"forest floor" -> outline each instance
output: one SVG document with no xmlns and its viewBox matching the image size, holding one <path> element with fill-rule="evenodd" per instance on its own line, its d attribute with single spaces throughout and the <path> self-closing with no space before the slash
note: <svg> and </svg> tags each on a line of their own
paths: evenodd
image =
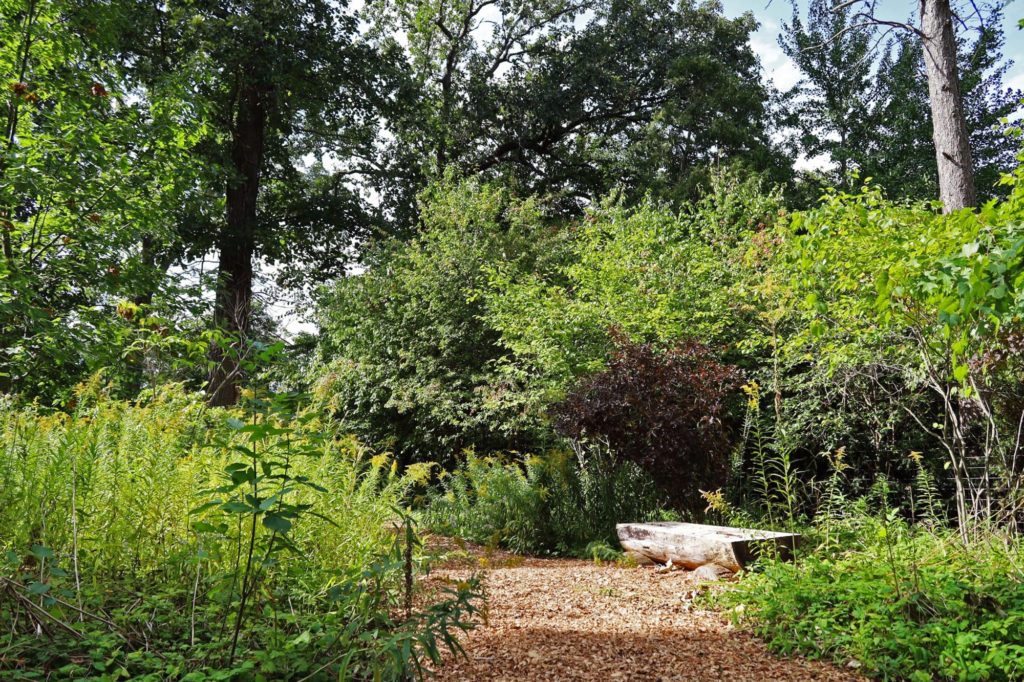
<svg viewBox="0 0 1024 682">
<path fill-rule="evenodd" d="M 727 616 L 701 605 L 699 595 L 711 587 L 684 571 L 663 572 L 654 567 L 626 567 L 583 560 L 526 558 L 508 553 L 487 551 L 461 544 L 452 551 L 451 540 L 444 540 L 449 558 L 432 571 L 427 581 L 461 579 L 473 572 L 482 572 L 488 596 L 488 621 L 462 639 L 468 658 L 454 657 L 437 672 L 439 681 L 485 681 L 642 680 L 651 681 L 728 680 L 732 682 L 765 682 L 789 680 L 863 680 L 855 671 L 798 658 L 777 658 L 752 634 L 733 628 Z"/>
</svg>

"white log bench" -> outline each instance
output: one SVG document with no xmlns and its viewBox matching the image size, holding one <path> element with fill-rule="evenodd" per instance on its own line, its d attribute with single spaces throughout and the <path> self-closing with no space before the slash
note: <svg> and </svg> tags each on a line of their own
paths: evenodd
<svg viewBox="0 0 1024 682">
<path fill-rule="evenodd" d="M 701 570 L 708 578 L 738 571 L 764 550 L 766 544 L 784 558 L 791 558 L 799 538 L 798 534 L 688 523 L 666 522 L 617 524 L 616 529 L 620 544 L 627 554 L 637 560 L 680 566 L 692 570 L 707 566 L 712 568 Z"/>
</svg>

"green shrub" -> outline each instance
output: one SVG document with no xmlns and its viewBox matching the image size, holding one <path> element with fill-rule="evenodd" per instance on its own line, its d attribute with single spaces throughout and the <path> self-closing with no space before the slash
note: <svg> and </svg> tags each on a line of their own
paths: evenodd
<svg viewBox="0 0 1024 682">
<path fill-rule="evenodd" d="M 142 404 L 81 396 L 76 413 L 41 414 L 31 409 L 5 411 L 0 417 L 0 483 L 0 522 L 5 530 L 0 547 L 6 549 L 42 544 L 67 556 L 77 539 L 72 535 L 76 523 L 80 570 L 134 575 L 192 573 L 191 562 L 197 540 L 190 511 L 207 501 L 206 490 L 222 485 L 225 467 L 239 460 L 237 435 L 224 424 L 228 414 L 207 409 L 198 395 L 187 395 L 170 387 Z M 338 566 L 359 565 L 389 541 L 385 523 L 415 479 L 390 472 L 388 458 L 372 458 L 348 436 L 321 438 L 323 434 L 308 430 L 297 437 L 296 446 L 315 446 L 314 451 L 297 457 L 291 466 L 324 490 L 296 489 L 295 502 L 312 504 L 331 521 L 310 515 L 294 528 L 294 538 L 321 564 Z"/>
<path fill-rule="evenodd" d="M 486 290 L 486 322 L 501 333 L 501 343 L 514 353 L 516 365 L 557 397 L 577 378 L 603 370 L 614 348 L 612 329 L 632 341 L 667 347 L 684 339 L 697 339 L 713 347 L 732 345 L 743 338 L 752 320 L 745 296 L 732 290 L 751 274 L 749 253 L 783 212 L 778 193 L 766 191 L 759 178 L 726 171 L 713 173 L 705 198 L 679 212 L 649 199 L 631 208 L 614 196 L 594 206 L 571 231 L 570 256 L 562 261 L 549 260 L 528 271 L 495 263 Z"/>
<path fill-rule="evenodd" d="M 1024 676 L 1024 564 L 1020 541 L 992 535 L 967 548 L 950 532 L 932 532 L 905 524 L 894 511 L 880 516 L 852 515 L 843 522 L 841 538 L 794 563 L 764 561 L 741 581 L 736 590 L 725 595 L 740 621 L 752 627 L 774 650 L 788 655 L 796 653 L 858 666 L 862 672 L 885 679 L 934 680 L 1017 680 Z"/>
<path fill-rule="evenodd" d="M 424 523 L 433 530 L 492 546 L 502 545 L 516 551 L 536 550 L 543 532 L 542 519 L 545 491 L 541 489 L 536 480 L 538 470 L 537 461 L 529 457 L 522 466 L 516 462 L 507 463 L 496 457 L 478 457 L 470 453 L 462 466 L 443 478 L 443 492 L 432 494 L 424 516 Z"/>
<path fill-rule="evenodd" d="M 896 464 L 906 484 L 914 471 L 900 455 L 912 450 L 924 452 L 934 472 L 947 471 L 941 486 L 950 492 L 962 533 L 969 535 L 977 519 L 1006 521 L 1013 513 L 1017 500 L 992 500 L 992 489 L 1016 490 L 1020 484 L 1015 462 L 1021 414 L 1018 392 L 1023 374 L 1015 358 L 1016 332 L 1024 315 L 1024 237 L 1019 208 L 1024 185 L 1017 185 L 1006 201 L 989 203 L 979 209 L 940 214 L 933 207 L 886 201 L 876 187 L 864 186 L 857 193 L 828 192 L 818 208 L 794 215 L 790 223 L 775 228 L 770 270 L 755 290 L 780 311 L 779 324 L 771 329 L 771 344 L 778 363 L 771 382 L 780 404 L 784 395 L 793 397 L 786 411 L 802 429 L 792 435 L 813 453 L 848 445 L 852 464 L 859 461 L 865 482 Z M 983 461 L 984 483 L 967 472 Z"/>
<path fill-rule="evenodd" d="M 343 425 L 377 449 L 394 452 L 402 463 L 431 460 L 449 464 L 445 458 L 470 446 L 484 452 L 533 448 L 545 439 L 537 397 L 523 391 L 520 378 L 501 369 L 510 352 L 500 345 L 498 332 L 482 317 L 487 305 L 479 295 L 490 268 L 500 265 L 516 271 L 534 269 L 538 260 L 558 257 L 558 231 L 547 228 L 542 207 L 537 201 L 517 199 L 510 191 L 473 181 L 437 183 L 421 195 L 422 232 L 414 241 L 384 243 L 373 254 L 371 267 L 363 274 L 341 279 L 318 303 L 322 331 L 316 375 L 316 394 Z"/>
<path fill-rule="evenodd" d="M 626 521 L 650 520 L 659 517 L 663 501 L 649 477 L 636 464 L 615 462 L 604 446 L 580 446 L 575 455 L 559 452 L 511 459 L 467 455 L 465 464 L 443 477 L 443 489 L 432 494 L 424 516 L 424 523 L 433 530 L 491 546 L 499 546 L 525 553 L 567 553 L 590 556 L 585 547 L 593 541 L 616 543 L 615 524 Z"/>
</svg>

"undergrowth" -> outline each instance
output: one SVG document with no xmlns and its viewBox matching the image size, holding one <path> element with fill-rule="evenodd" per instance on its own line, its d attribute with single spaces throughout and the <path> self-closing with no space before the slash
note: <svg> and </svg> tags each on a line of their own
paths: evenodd
<svg viewBox="0 0 1024 682">
<path fill-rule="evenodd" d="M 452 473 L 442 475 L 442 487 L 431 494 L 428 506 L 423 513 L 423 521 L 432 530 L 487 545 L 525 553 L 553 553 L 591 557 L 593 542 L 616 544 L 615 525 L 625 519 L 639 521 L 664 518 L 663 500 L 649 477 L 636 464 L 616 462 L 605 446 L 579 446 L 577 453 L 551 452 L 543 456 L 510 457 L 484 457 L 468 454 L 464 463 Z"/>
<path fill-rule="evenodd" d="M 476 578 L 448 585 L 428 598 L 412 598 L 420 553 L 412 519 L 400 510 L 409 490 L 424 480 L 430 468 L 425 464 L 400 474 L 388 456 L 370 457 L 357 443 L 298 410 L 293 398 L 252 399 L 245 410 L 208 410 L 200 399 L 170 387 L 136 402 L 110 400 L 94 387 L 81 391 L 74 414 L 7 408 L 0 415 L 0 669 L 6 679 L 160 680 L 403 679 L 422 676 L 446 649 L 459 649 L 454 633 L 473 627 L 479 615 L 481 590 Z"/>
<path fill-rule="evenodd" d="M 884 679 L 935 680 L 1017 680 L 1024 677 L 1024 571 L 1019 542 L 991 535 L 983 542 L 966 548 L 954 534 L 910 526 L 894 515 L 880 518 L 865 515 L 852 518 L 843 544 L 811 553 L 794 562 L 764 561 L 725 596 L 740 621 L 752 627 L 777 652 L 829 659 Z"/>
<path fill-rule="evenodd" d="M 905 510 L 891 503 L 892 491 L 884 479 L 877 482 L 868 496 L 850 500 L 843 494 L 844 450 L 829 456 L 834 474 L 814 491 L 821 502 L 813 522 L 799 529 L 804 538 L 793 563 L 769 556 L 762 558 L 746 572 L 734 590 L 724 592 L 721 597 L 739 623 L 751 627 L 775 652 L 827 659 L 880 679 L 937 680 L 1016 680 L 1024 678 L 1024 566 L 1020 539 L 993 528 L 977 533 L 977 539 L 967 546 L 946 521 L 935 498 L 934 483 L 917 459 L 918 473 Z M 720 497 L 710 501 L 726 514 L 730 511 Z"/>
</svg>

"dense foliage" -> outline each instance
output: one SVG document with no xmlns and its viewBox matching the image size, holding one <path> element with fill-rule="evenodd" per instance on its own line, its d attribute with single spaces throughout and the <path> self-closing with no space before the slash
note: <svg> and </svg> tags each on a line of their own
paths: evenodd
<svg viewBox="0 0 1024 682">
<path fill-rule="evenodd" d="M 402 461 L 445 461 L 471 445 L 485 452 L 508 449 L 529 449 L 541 438 L 530 396 L 519 391 L 517 376 L 505 372 L 503 361 L 508 353 L 498 345 L 499 334 L 483 319 L 485 304 L 479 295 L 490 269 L 499 266 L 528 272 L 557 256 L 559 236 L 555 227 L 547 227 L 541 205 L 531 200 L 521 200 L 505 189 L 470 182 L 435 186 L 422 197 L 423 235 L 411 241 L 382 244 L 377 265 L 361 276 L 345 278 L 322 301 L 317 394 L 344 425 L 378 447 L 395 452 Z"/>
<path fill-rule="evenodd" d="M 1023 93 L 1008 88 L 1001 9 L 921 0 L 920 27 L 874 17 L 876 2 L 811 0 L 795 6 L 778 42 L 801 78 L 787 93 L 774 91 L 755 52 L 756 16 L 693 0 L 166 0 L 0 0 L 0 677 L 16 679 L 423 679 L 485 615 L 480 579 L 469 573 L 420 591 L 433 551 L 421 546 L 416 527 L 522 552 L 613 557 L 616 522 L 681 518 L 799 530 L 808 540 L 795 564 L 764 557 L 730 598 L 740 618 L 781 651 L 821 655 L 888 679 L 1020 679 L 1023 675 L 1020 535 L 1024 504 L 1024 158 L 1014 123 Z"/>
<path fill-rule="evenodd" d="M 1015 364 L 985 359 L 1003 344 L 1021 320 L 1020 185 L 1016 185 L 1009 201 L 988 206 L 980 212 L 940 216 L 924 208 L 888 204 L 870 189 L 857 196 L 836 195 L 815 210 L 794 218 L 795 236 L 779 270 L 786 273 L 802 292 L 795 333 L 789 335 L 790 353 L 814 352 L 822 371 L 859 372 L 888 392 L 873 396 L 876 408 L 903 411 L 930 440 L 926 450 L 943 452 L 958 489 L 970 489 L 957 495 L 960 523 L 992 502 L 989 496 L 993 486 L 1011 494 L 1008 505 L 1016 494 L 1015 439 L 1019 420 L 1016 402 L 1005 391 L 1019 382 Z M 922 405 L 911 396 L 926 390 L 930 399 Z M 976 481 L 978 465 L 985 469 L 985 482 Z"/>
<path fill-rule="evenodd" d="M 715 170 L 701 200 L 678 211 L 650 199 L 633 208 L 613 198 L 591 210 L 571 228 L 568 258 L 548 268 L 514 273 L 497 266 L 489 281 L 490 295 L 487 318 L 502 333 L 502 343 L 516 355 L 525 372 L 556 399 L 577 377 L 603 369 L 614 346 L 611 333 L 615 329 L 634 342 L 654 342 L 663 347 L 680 339 L 692 338 L 714 347 L 736 342 L 751 322 L 750 309 L 732 297 L 730 289 L 748 274 L 743 262 L 750 240 L 785 213 L 778 192 L 766 188 L 762 178 L 737 170 Z"/>
<path fill-rule="evenodd" d="M 712 195 L 681 214 L 648 201 L 634 210 L 614 201 L 593 210 L 581 221 L 568 223 L 546 216 L 542 202 L 519 199 L 508 190 L 475 182 L 441 183 L 420 197 L 425 234 L 409 242 L 382 244 L 378 263 L 364 274 L 344 279 L 321 300 L 323 330 L 317 393 L 343 423 L 378 446 L 395 451 L 405 461 L 442 461 L 469 446 L 482 453 L 510 450 L 532 451 L 553 445 L 549 409 L 588 376 L 604 369 L 613 357 L 616 333 L 624 343 L 651 342 L 650 367 L 658 367 L 663 352 L 683 335 L 727 343 L 749 316 L 728 302 L 730 284 L 745 276 L 739 271 L 744 235 L 756 233 L 781 214 L 776 193 L 762 194 L 759 181 L 719 173 Z M 708 374 L 695 373 L 685 382 L 667 376 L 663 407 L 677 402 L 676 392 L 684 383 L 692 387 L 687 423 L 679 426 L 679 433 L 706 430 L 709 437 L 700 441 L 720 472 L 729 454 L 729 439 L 713 435 L 725 430 L 700 426 L 727 421 L 724 404 L 728 372 L 707 364 Z M 655 421 L 620 429 L 614 436 L 617 450 L 629 439 L 653 444 Z M 714 357 L 710 352 L 670 366 L 697 368 Z M 646 389 L 639 384 L 626 400 L 638 401 Z M 577 419 L 576 436 L 585 423 Z M 715 415 L 701 413 L 714 406 Z"/>
<path fill-rule="evenodd" d="M 588 549 L 596 543 L 615 544 L 615 524 L 624 518 L 650 520 L 661 518 L 664 499 L 651 478 L 635 465 L 618 463 L 605 445 L 593 444 L 577 448 L 574 453 L 553 452 L 543 456 L 528 456 L 521 459 L 468 455 L 465 464 L 443 478 L 441 488 L 431 497 L 423 521 L 434 530 L 490 546 L 503 546 L 519 552 L 588 555 Z"/>
<path fill-rule="evenodd" d="M 721 455 L 729 450 L 732 433 L 727 399 L 738 383 L 736 369 L 719 363 L 709 349 L 695 342 L 679 343 L 660 353 L 649 344 L 635 344 L 620 338 L 605 370 L 586 378 L 552 409 L 556 427 L 561 433 L 576 440 L 602 439 L 621 461 L 634 463 L 656 478 L 661 489 L 669 493 L 678 506 L 693 508 L 701 490 L 718 488 L 725 484 L 729 462 Z"/>
<path fill-rule="evenodd" d="M 727 19 L 719 5 L 688 2 L 385 2 L 368 4 L 275 2 L 171 3 L 10 0 L 0 6 L 5 118 L 0 189 L 3 259 L 2 295 L 3 389 L 55 405 L 93 371 L 105 368 L 126 396 L 170 378 L 207 386 L 217 402 L 234 402 L 255 345 L 273 340 L 271 278 L 294 289 L 343 276 L 355 260 L 371 266 L 380 262 L 377 244 L 406 240 L 425 229 L 416 196 L 446 175 L 495 182 L 543 204 L 549 215 L 577 219 L 588 207 L 627 211 L 644 204 L 661 213 L 687 213 L 714 186 L 715 164 L 738 165 L 786 184 L 787 196 L 812 204 L 818 182 L 791 183 L 793 159 L 826 152 L 840 168 L 830 183 L 850 190 L 846 169 L 873 176 L 890 198 L 934 198 L 935 183 L 919 44 L 898 39 L 885 50 L 870 50 L 872 34 L 850 29 L 828 51 L 801 48 L 853 21 L 849 12 L 828 13 L 818 1 L 789 25 L 784 42 L 805 80 L 778 107 L 748 41 L 756 25 L 750 13 Z M 1000 12 L 987 13 L 976 36 L 965 26 L 959 37 L 960 73 L 982 194 L 998 194 L 997 177 L 1012 166 L 1015 146 L 997 124 L 1013 112 L 1020 95 L 1001 86 L 1011 62 L 1001 58 Z M 772 140 L 772 130 L 792 128 L 794 112 L 802 129 L 787 158 Z M 196 348 L 160 342 L 178 329 L 192 343 L 202 340 L 215 364 L 201 367 Z M 864 73 L 880 73 L 880 88 L 866 87 Z M 547 281 L 557 268 L 538 268 L 536 274 Z M 674 281 L 648 281 L 672 291 Z M 724 310 L 710 301 L 705 316 Z"/>
<path fill-rule="evenodd" d="M 516 199 L 506 190 L 469 183 L 442 185 L 421 199 L 428 232 L 408 245 L 396 245 L 365 275 L 349 278 L 322 305 L 333 339 L 320 347 L 328 368 L 322 393 L 349 427 L 412 459 L 435 459 L 469 446 L 482 453 L 550 446 L 558 417 L 565 437 L 605 436 L 619 457 L 644 464 L 668 485 L 679 487 L 669 462 L 685 460 L 682 451 L 703 453 L 704 471 L 724 471 L 733 452 L 726 428 L 707 429 L 696 425 L 737 423 L 742 415 L 729 402 L 728 384 L 738 385 L 724 365 L 739 367 L 770 401 L 776 433 L 802 469 L 821 470 L 818 453 L 844 446 L 857 469 L 853 484 L 866 487 L 882 472 L 899 480 L 913 474 L 901 454 L 923 450 L 933 471 L 946 465 L 954 476 L 942 486 L 969 486 L 967 469 L 984 462 L 993 488 L 1010 486 L 1015 439 L 998 435 L 1014 432 L 1016 366 L 999 350 L 1012 336 L 1019 313 L 1017 299 L 1019 186 L 1010 180 L 1011 196 L 976 213 L 937 214 L 925 205 L 888 202 L 875 187 L 828 194 L 819 208 L 789 216 L 757 180 L 727 173 L 717 176 L 705 199 L 680 213 L 650 202 L 631 209 L 613 201 L 568 224 L 545 219 L 540 204 Z M 700 505 L 696 484 L 675 500 L 693 509 Z M 959 517 L 986 500 L 960 498 Z M 680 344 L 693 337 L 713 344 L 702 351 Z M 745 445 L 738 468 L 748 469 L 752 451 Z M 658 445 L 680 451 L 662 459 Z M 672 428 L 694 437 L 668 439 Z"/>
<path fill-rule="evenodd" d="M 409 488 L 422 480 L 423 468 L 398 474 L 387 457 L 371 457 L 353 441 L 325 431 L 307 417 L 289 414 L 286 403 L 258 405 L 249 417 L 207 409 L 198 398 L 170 388 L 135 404 L 110 400 L 94 388 L 81 394 L 74 414 L 6 409 L 0 427 L 0 503 L 4 532 L 0 547 L 0 617 L 6 623 L 3 666 L 14 679 L 62 678 L 87 679 L 253 679 L 370 677 L 404 678 L 438 656 L 455 631 L 472 627 L 479 604 L 474 580 L 433 598 L 422 611 L 403 610 L 406 572 L 416 571 L 412 530 L 393 536 L 387 528 Z"/>
<path fill-rule="evenodd" d="M 374 174 L 371 181 L 389 208 L 407 216 L 414 196 L 432 174 L 449 170 L 511 180 L 535 195 L 552 195 L 561 211 L 576 212 L 588 200 L 623 184 L 636 199 L 650 190 L 665 198 L 686 199 L 693 195 L 712 158 L 740 159 L 754 167 L 788 174 L 768 137 L 767 91 L 760 81 L 759 64 L 747 41 L 756 24 L 751 14 L 726 19 L 719 6 L 686 0 L 512 0 L 504 3 L 485 0 L 394 0 L 370 5 L 375 39 L 397 48 L 395 34 L 401 33 L 402 98 L 386 123 L 385 153 L 378 164 L 391 172 Z"/>
<path fill-rule="evenodd" d="M 919 76 L 925 71 L 923 49 L 919 36 L 910 31 L 893 31 L 893 25 L 870 25 L 861 14 L 861 3 L 836 4 L 827 0 L 809 0 L 804 13 L 794 4 L 792 19 L 784 25 L 778 44 L 799 70 L 800 80 L 782 96 L 780 121 L 788 137 L 787 145 L 810 158 L 828 159 L 832 164 L 809 173 L 801 192 L 793 194 L 802 203 L 813 204 L 819 190 L 830 185 L 849 190 L 856 186 L 853 171 L 879 185 L 889 199 L 928 200 L 937 197 L 938 181 L 927 81 Z M 984 199 L 1005 193 L 999 177 L 1014 166 L 1018 146 L 1007 132 L 1009 119 L 1019 112 L 1024 91 L 1003 86 L 1003 80 L 1012 63 L 1003 58 L 1002 6 L 979 8 L 972 24 L 957 35 L 957 68 L 978 189 Z"/>
<path fill-rule="evenodd" d="M 820 523 L 829 533 L 813 552 L 795 562 L 766 562 L 747 577 L 725 599 L 739 622 L 749 625 L 779 652 L 829 659 L 881 679 L 942 680 L 970 679 L 1011 680 L 1019 678 L 1024 668 L 1024 650 L 1021 646 L 1024 600 L 1019 540 L 997 536 L 968 548 L 944 531 L 908 525 L 896 510 L 879 511 L 877 499 L 856 503 L 847 518 Z"/>
<path fill-rule="evenodd" d="M 7 2 L 0 5 L 0 63 L 5 99 L 0 181 L 0 344 L 0 386 L 4 391 L 53 403 L 66 396 L 61 394 L 94 371 L 119 362 L 118 352 L 135 339 L 117 303 L 151 300 L 168 266 L 141 244 L 164 238 L 172 228 L 174 214 L 189 203 L 188 190 L 199 169 L 189 155 L 202 128 L 182 127 L 194 107 L 180 100 L 181 90 L 166 88 L 159 103 L 136 98 L 124 67 L 107 59 L 132 17 L 131 3 Z M 164 302 L 173 309 L 175 285 L 171 285 Z"/>
</svg>

